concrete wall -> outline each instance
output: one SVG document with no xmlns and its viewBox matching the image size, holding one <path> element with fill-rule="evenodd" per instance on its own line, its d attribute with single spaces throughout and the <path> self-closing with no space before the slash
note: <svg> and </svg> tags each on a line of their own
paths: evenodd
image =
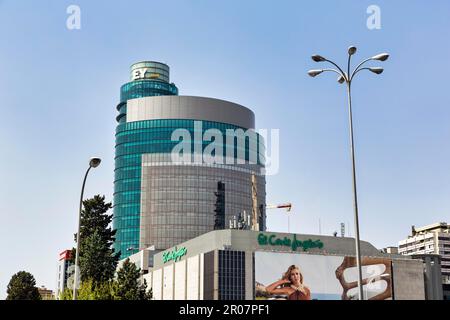
<svg viewBox="0 0 450 320">
<path fill-rule="evenodd" d="M 419 260 L 392 260 L 393 278 L 394 300 L 425 300 L 425 289 L 423 267 L 423 262 Z"/>
<path fill-rule="evenodd" d="M 129 258 L 131 263 L 134 263 L 137 267 L 141 269 L 141 271 L 150 269 L 149 268 L 148 262 L 149 258 L 150 250 L 142 250 L 130 256 L 127 257 Z M 116 270 L 117 271 L 121 268 L 126 259 L 121 259 L 118 263 Z"/>
</svg>

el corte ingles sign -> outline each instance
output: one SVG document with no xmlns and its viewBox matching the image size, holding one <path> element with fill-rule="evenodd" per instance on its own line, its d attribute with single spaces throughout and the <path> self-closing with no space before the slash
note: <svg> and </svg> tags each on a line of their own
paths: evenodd
<svg viewBox="0 0 450 320">
<path fill-rule="evenodd" d="M 290 237 L 279 238 L 276 234 L 268 235 L 259 232 L 258 237 L 258 244 L 261 246 L 274 246 L 289 247 L 293 251 L 297 251 L 298 247 L 304 251 L 316 248 L 321 249 L 325 246 L 322 241 L 318 239 L 316 240 L 309 239 L 303 240 L 298 240 L 295 234 Z M 164 252 L 162 258 L 164 264 L 170 261 L 178 262 L 183 256 L 187 255 L 187 247 L 182 247 L 178 249 L 176 246 L 173 250 Z"/>
<path fill-rule="evenodd" d="M 187 248 L 186 247 L 182 247 L 179 249 L 178 250 L 176 246 L 174 249 L 175 250 L 164 252 L 163 255 L 162 260 L 163 258 L 163 263 L 165 263 L 172 260 L 176 262 L 180 260 L 187 252 Z"/>
<path fill-rule="evenodd" d="M 282 238 L 278 238 L 276 234 L 268 235 L 263 233 L 258 234 L 258 244 L 261 246 L 271 245 L 272 246 L 277 246 L 290 247 L 292 251 L 296 251 L 298 247 L 304 250 L 302 251 L 306 251 L 315 248 L 322 249 L 324 245 L 320 240 L 315 240 L 309 239 L 301 241 L 297 239 L 295 234 L 290 238 L 286 237 Z"/>
</svg>

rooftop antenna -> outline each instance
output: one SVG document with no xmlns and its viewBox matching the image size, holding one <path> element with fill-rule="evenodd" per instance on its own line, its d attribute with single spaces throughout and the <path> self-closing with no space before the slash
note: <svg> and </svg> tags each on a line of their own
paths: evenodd
<svg viewBox="0 0 450 320">
<path fill-rule="evenodd" d="M 229 220 L 229 228 L 231 229 L 244 230 L 252 230 L 251 219 L 253 217 L 244 210 L 243 211 L 238 213 L 238 214 L 232 216 Z"/>
</svg>

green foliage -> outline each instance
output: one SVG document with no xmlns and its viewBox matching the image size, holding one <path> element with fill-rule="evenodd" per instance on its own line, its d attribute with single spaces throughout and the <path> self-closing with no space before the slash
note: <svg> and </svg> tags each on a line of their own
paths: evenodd
<svg viewBox="0 0 450 320">
<path fill-rule="evenodd" d="M 83 241 L 83 245 L 79 261 L 81 268 L 81 280 L 84 281 L 89 279 L 96 283 L 102 283 L 108 281 L 113 278 L 115 270 L 116 264 L 111 255 L 111 250 L 103 240 L 96 229 L 93 233 L 88 235 Z"/>
<path fill-rule="evenodd" d="M 6 300 L 42 300 L 38 290 L 34 276 L 28 272 L 24 271 L 21 271 L 13 275 L 7 287 L 7 296 Z"/>
<path fill-rule="evenodd" d="M 90 279 L 82 283 L 78 292 L 78 300 L 114 300 L 115 283 L 113 281 L 109 281 L 101 283 L 97 283 Z"/>
<path fill-rule="evenodd" d="M 144 284 L 140 284 L 140 269 L 133 263 L 131 263 L 129 259 L 126 259 L 123 264 L 121 268 L 117 271 L 117 290 L 115 294 L 115 297 L 121 300 L 151 300 L 151 292 L 149 295 L 147 292 L 147 285 L 145 279 L 143 283 Z"/>
<path fill-rule="evenodd" d="M 95 283 L 92 279 L 88 279 L 81 283 L 80 287 L 77 292 L 77 300 L 115 300 L 114 293 L 115 293 L 117 284 L 113 281 L 109 281 L 101 283 Z M 66 288 L 59 298 L 62 300 L 72 300 L 73 298 L 72 289 Z"/>
<path fill-rule="evenodd" d="M 124 271 L 122 268 L 122 276 L 120 281 L 109 281 L 102 283 L 96 283 L 90 279 L 82 282 L 78 290 L 77 299 L 80 300 L 151 300 L 152 296 L 152 289 L 147 291 L 147 285 L 145 279 L 143 284 L 139 284 L 139 280 L 135 278 L 135 272 L 137 268 L 132 269 L 127 266 Z M 61 293 L 60 300 L 72 300 L 73 297 L 72 293 L 72 289 L 66 288 L 64 292 Z"/>
<path fill-rule="evenodd" d="M 73 300 L 73 290 L 69 288 L 66 287 L 64 291 L 60 293 L 59 299 L 62 300 Z"/>
<path fill-rule="evenodd" d="M 112 207 L 111 203 L 105 203 L 105 196 L 96 195 L 91 199 L 84 200 L 80 226 L 80 249 L 79 262 L 81 273 L 81 279 L 83 282 L 92 281 L 94 286 L 110 281 L 114 276 L 120 253 L 115 253 L 113 246 L 115 238 L 116 230 L 112 230 L 110 226 L 112 219 L 112 214 L 107 213 Z M 74 258 L 75 256 L 75 250 L 72 251 Z M 75 233 L 75 241 L 77 240 Z"/>
</svg>

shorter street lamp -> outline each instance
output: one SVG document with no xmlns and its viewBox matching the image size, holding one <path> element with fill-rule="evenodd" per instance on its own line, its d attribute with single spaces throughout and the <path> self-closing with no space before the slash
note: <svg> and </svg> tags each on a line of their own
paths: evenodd
<svg viewBox="0 0 450 320">
<path fill-rule="evenodd" d="M 77 280 L 79 276 L 78 271 L 79 270 L 78 263 L 79 258 L 80 240 L 80 231 L 81 217 L 82 205 L 84 189 L 87 177 L 89 172 L 91 168 L 95 168 L 99 166 L 101 162 L 101 159 L 97 157 L 92 157 L 94 158 L 91 158 L 89 163 L 89 167 L 86 172 L 83 182 L 82 187 L 80 201 L 79 213 L 78 222 L 78 228 L 76 241 L 77 243 L 76 247 L 75 270 L 74 276 L 73 293 L 73 300 L 77 300 L 77 286 L 78 282 Z"/>
</svg>

